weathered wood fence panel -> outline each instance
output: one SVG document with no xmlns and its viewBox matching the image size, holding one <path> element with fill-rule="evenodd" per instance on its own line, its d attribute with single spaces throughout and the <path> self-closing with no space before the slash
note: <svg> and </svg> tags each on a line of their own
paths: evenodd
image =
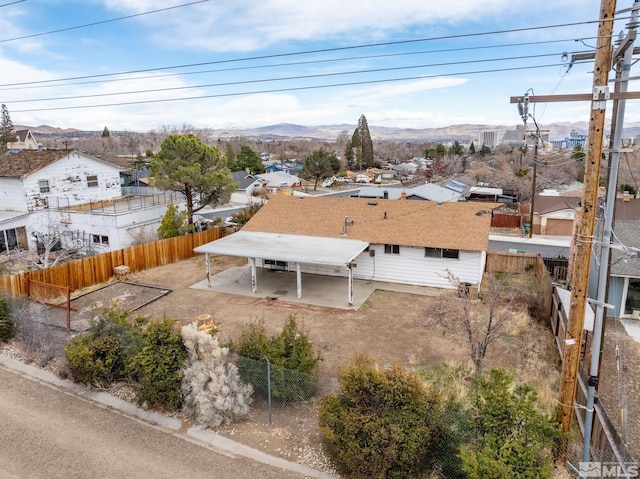
<svg viewBox="0 0 640 479">
<path fill-rule="evenodd" d="M 131 272 L 136 272 L 190 258 L 197 254 L 192 251 L 195 247 L 223 237 L 232 232 L 232 228 L 214 228 L 201 232 L 129 247 L 121 250 L 113 251 L 60 264 L 50 268 L 12 275 L 0 277 L 0 290 L 14 296 L 22 296 L 26 294 L 25 280 L 27 276 L 32 280 L 68 288 L 73 291 L 106 282 L 114 277 L 114 268 L 121 265 L 128 266 Z"/>
<path fill-rule="evenodd" d="M 538 287 L 538 296 L 541 302 L 541 311 L 545 311 L 547 315 L 551 314 L 553 285 L 549 274 L 542 257 L 534 253 L 513 253 L 498 251 L 488 251 L 487 258 L 486 271 L 495 273 L 516 274 L 528 274 L 534 276 Z"/>
</svg>

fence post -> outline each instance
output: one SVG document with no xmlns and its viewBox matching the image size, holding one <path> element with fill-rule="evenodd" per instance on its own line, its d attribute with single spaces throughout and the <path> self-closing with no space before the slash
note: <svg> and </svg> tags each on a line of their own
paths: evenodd
<svg viewBox="0 0 640 479">
<path fill-rule="evenodd" d="M 267 364 L 267 383 L 268 405 L 268 428 L 272 428 L 272 413 L 271 392 L 270 363 L 269 359 L 265 355 L 265 359 Z"/>
</svg>

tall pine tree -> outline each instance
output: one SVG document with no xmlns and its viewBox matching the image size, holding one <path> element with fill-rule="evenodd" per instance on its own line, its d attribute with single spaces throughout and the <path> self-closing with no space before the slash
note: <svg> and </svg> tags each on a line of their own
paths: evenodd
<svg viewBox="0 0 640 479">
<path fill-rule="evenodd" d="M 374 166 L 374 156 L 373 145 L 366 118 L 364 114 L 362 114 L 358 121 L 358 125 L 354 132 L 351 142 L 355 152 L 357 168 L 360 170 Z"/>
<path fill-rule="evenodd" d="M 5 104 L 2 104 L 1 109 L 0 132 L 0 152 L 6 152 L 7 144 L 16 141 L 13 124 L 8 110 Z"/>
</svg>

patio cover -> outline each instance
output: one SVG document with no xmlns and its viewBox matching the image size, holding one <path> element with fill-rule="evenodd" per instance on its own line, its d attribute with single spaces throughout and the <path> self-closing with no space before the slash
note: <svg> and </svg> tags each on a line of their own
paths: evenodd
<svg viewBox="0 0 640 479">
<path fill-rule="evenodd" d="M 344 238 L 333 238 L 271 233 L 239 231 L 230 235 L 200 246 L 193 249 L 198 253 L 204 253 L 206 257 L 207 278 L 210 278 L 209 255 L 214 254 L 245 257 L 249 258 L 252 275 L 252 290 L 255 294 L 257 289 L 256 258 L 296 263 L 298 299 L 301 297 L 301 273 L 300 264 L 311 264 L 338 267 L 348 266 L 349 275 L 349 303 L 352 304 L 352 272 L 350 262 L 369 246 L 368 242 Z"/>
</svg>

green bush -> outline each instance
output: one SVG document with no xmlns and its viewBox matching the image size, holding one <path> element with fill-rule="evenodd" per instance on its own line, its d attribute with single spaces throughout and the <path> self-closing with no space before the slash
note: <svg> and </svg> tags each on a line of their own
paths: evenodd
<svg viewBox="0 0 640 479">
<path fill-rule="evenodd" d="M 162 218 L 161 223 L 157 231 L 158 235 L 161 239 L 165 239 L 180 236 L 189 232 L 188 223 L 187 212 L 183 210 L 180 210 L 178 206 L 170 204 Z"/>
<path fill-rule="evenodd" d="M 162 321 L 149 323 L 141 337 L 140 342 L 141 348 L 132 361 L 132 374 L 135 380 L 135 388 L 139 403 L 145 403 L 151 407 L 158 407 L 172 409 L 179 409 L 182 404 L 181 387 L 182 375 L 181 370 L 188 356 L 179 331 L 176 327 L 176 322 L 166 318 Z"/>
<path fill-rule="evenodd" d="M 460 455 L 463 470 L 470 479 L 481 479 L 489 477 L 497 479 L 542 479 L 552 477 L 554 458 L 554 449 L 561 436 L 557 423 L 537 410 L 537 394 L 530 385 L 514 385 L 512 375 L 504 370 L 492 370 L 475 380 L 472 389 L 472 398 L 471 413 L 475 420 L 475 436 L 470 443 L 462 447 Z"/>
<path fill-rule="evenodd" d="M 243 330 L 236 352 L 240 355 L 237 361 L 238 369 L 243 382 L 253 385 L 255 394 L 266 396 L 268 391 L 266 357 L 269 361 L 271 373 L 270 382 L 272 399 L 287 401 L 301 401 L 308 400 L 317 393 L 317 365 L 321 358 L 320 354 L 314 352 L 313 345 L 306 334 L 299 329 L 296 318 L 292 315 L 287 320 L 280 335 L 271 338 L 267 337 L 263 324 L 252 323 Z"/>
<path fill-rule="evenodd" d="M 443 438 L 440 398 L 433 391 L 428 389 L 423 379 L 416 374 L 404 370 L 401 366 L 383 367 L 366 356 L 356 356 L 349 365 L 339 371 L 340 391 L 335 395 L 328 395 L 322 399 L 319 409 L 319 426 L 325 449 L 339 472 L 358 478 L 372 478 L 377 479 L 419 477 L 429 471 L 433 463 L 433 455 L 435 448 Z"/>
<path fill-rule="evenodd" d="M 116 381 L 123 379 L 129 374 L 128 366 L 136 348 L 136 337 L 134 329 L 129 320 L 127 312 L 119 312 L 113 307 L 104 310 L 86 334 L 74 337 L 66 347 L 65 351 L 72 377 L 76 382 L 101 387 L 105 387 Z"/>
<path fill-rule="evenodd" d="M 15 326 L 12 320 L 8 304 L 6 298 L 0 296 L 0 342 L 7 342 L 11 340 L 15 335 Z"/>
</svg>

